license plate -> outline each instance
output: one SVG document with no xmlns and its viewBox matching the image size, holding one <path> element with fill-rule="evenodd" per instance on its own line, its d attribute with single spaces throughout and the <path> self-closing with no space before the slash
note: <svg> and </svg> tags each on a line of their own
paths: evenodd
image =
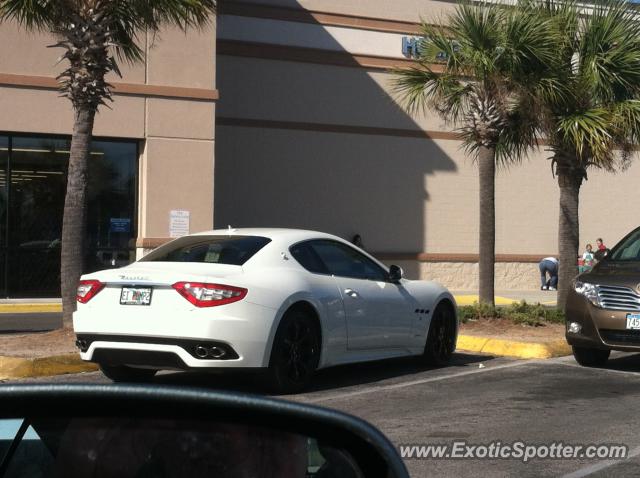
<svg viewBox="0 0 640 478">
<path fill-rule="evenodd" d="M 150 305 L 152 290 L 151 288 L 131 287 L 123 287 L 121 293 L 120 304 L 125 305 Z"/>
<path fill-rule="evenodd" d="M 626 321 L 626 328 L 629 329 L 640 329 L 640 314 L 627 314 Z"/>
</svg>

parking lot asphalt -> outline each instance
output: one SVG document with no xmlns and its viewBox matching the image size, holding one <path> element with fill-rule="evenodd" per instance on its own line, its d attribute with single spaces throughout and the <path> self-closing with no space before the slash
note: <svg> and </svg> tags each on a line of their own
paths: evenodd
<svg viewBox="0 0 640 478">
<path fill-rule="evenodd" d="M 449 445 L 462 440 L 468 445 L 487 445 L 497 441 L 502 445 L 519 442 L 529 445 L 550 445 L 561 442 L 566 445 L 624 444 L 632 456 L 624 460 L 566 459 L 534 459 L 526 463 L 516 459 L 413 459 L 405 461 L 412 476 L 457 476 L 464 477 L 509 476 L 529 477 L 546 476 L 637 476 L 640 461 L 640 355 L 614 353 L 606 369 L 590 369 L 577 366 L 572 357 L 535 361 L 530 361 L 457 353 L 451 366 L 437 369 L 423 369 L 408 359 L 340 367 L 320 372 L 312 389 L 302 394 L 285 398 L 341 410 L 361 417 L 377 426 L 397 445 Z M 154 381 L 158 383 L 228 389 L 257 393 L 263 392 L 245 376 L 162 373 Z M 108 382 L 99 372 L 37 379 L 26 379 L 19 382 Z"/>
<path fill-rule="evenodd" d="M 0 313 L 0 333 L 15 332 L 30 332 L 55 330 L 62 327 L 62 312 L 23 312 L 21 313 Z"/>
</svg>

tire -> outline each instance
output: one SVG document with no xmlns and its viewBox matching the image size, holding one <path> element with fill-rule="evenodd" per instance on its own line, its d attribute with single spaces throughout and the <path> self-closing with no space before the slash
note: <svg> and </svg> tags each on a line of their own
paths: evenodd
<svg viewBox="0 0 640 478">
<path fill-rule="evenodd" d="M 456 319 L 451 307 L 446 304 L 440 303 L 435 310 L 430 324 L 423 354 L 421 360 L 425 365 L 440 366 L 448 364 L 455 349 L 456 329 Z"/>
<path fill-rule="evenodd" d="M 141 369 L 123 366 L 100 364 L 99 366 L 102 373 L 108 378 L 114 382 L 145 382 L 151 379 L 156 374 L 157 370 L 149 369 Z"/>
<path fill-rule="evenodd" d="M 583 366 L 590 367 L 599 367 L 605 365 L 610 355 L 611 350 L 594 348 L 572 346 L 573 354 L 577 363 Z"/>
<path fill-rule="evenodd" d="M 317 368 L 319 362 L 321 349 L 321 340 L 319 326 L 317 320 L 302 309 L 294 309 L 287 312 L 281 320 L 274 339 L 267 376 L 268 386 L 275 394 L 289 394 L 298 393 L 305 389 L 310 382 Z"/>
</svg>

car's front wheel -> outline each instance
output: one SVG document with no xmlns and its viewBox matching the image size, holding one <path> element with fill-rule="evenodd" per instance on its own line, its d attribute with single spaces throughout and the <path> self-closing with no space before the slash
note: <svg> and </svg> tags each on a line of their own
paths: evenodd
<svg viewBox="0 0 640 478">
<path fill-rule="evenodd" d="M 577 363 L 583 366 L 592 367 L 597 367 L 605 365 L 610 355 L 611 350 L 574 346 L 572 346 L 573 354 Z"/>
<path fill-rule="evenodd" d="M 451 307 L 445 303 L 440 303 L 434 310 L 428 333 L 422 358 L 422 362 L 428 365 L 442 366 L 448 364 L 455 349 L 456 333 L 456 320 L 455 315 Z"/>
<path fill-rule="evenodd" d="M 292 309 L 284 315 L 276 333 L 272 349 L 268 374 L 269 386 L 275 393 L 284 394 L 298 393 L 308 385 L 317 368 L 320 359 L 321 341 L 319 326 L 315 318 L 302 309 Z"/>
<path fill-rule="evenodd" d="M 102 373 L 108 378 L 115 382 L 144 382 L 150 380 L 155 375 L 157 371 L 152 369 L 141 369 L 118 365 L 114 365 L 100 364 L 99 366 Z"/>
</svg>

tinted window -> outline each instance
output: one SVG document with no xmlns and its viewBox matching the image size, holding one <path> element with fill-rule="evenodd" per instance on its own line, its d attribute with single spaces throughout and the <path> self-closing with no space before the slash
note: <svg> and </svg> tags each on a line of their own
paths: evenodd
<svg viewBox="0 0 640 478">
<path fill-rule="evenodd" d="M 242 265 L 267 244 L 271 239 L 255 236 L 185 236 L 160 247 L 141 259 L 141 261 L 182 262 L 209 263 L 236 265 Z"/>
<path fill-rule="evenodd" d="M 293 245 L 290 249 L 292 255 L 308 272 L 328 274 L 328 270 L 322 262 L 317 254 L 310 246 L 308 242 Z"/>
<path fill-rule="evenodd" d="M 621 242 L 617 244 L 608 256 L 608 259 L 614 261 L 640 261 L 640 229 L 630 235 Z"/>
<path fill-rule="evenodd" d="M 321 259 L 331 274 L 338 276 L 375 280 L 376 281 L 387 281 L 387 273 L 379 266 L 356 250 L 344 244 L 332 241 L 313 241 L 309 243 L 313 249 Z"/>
</svg>

